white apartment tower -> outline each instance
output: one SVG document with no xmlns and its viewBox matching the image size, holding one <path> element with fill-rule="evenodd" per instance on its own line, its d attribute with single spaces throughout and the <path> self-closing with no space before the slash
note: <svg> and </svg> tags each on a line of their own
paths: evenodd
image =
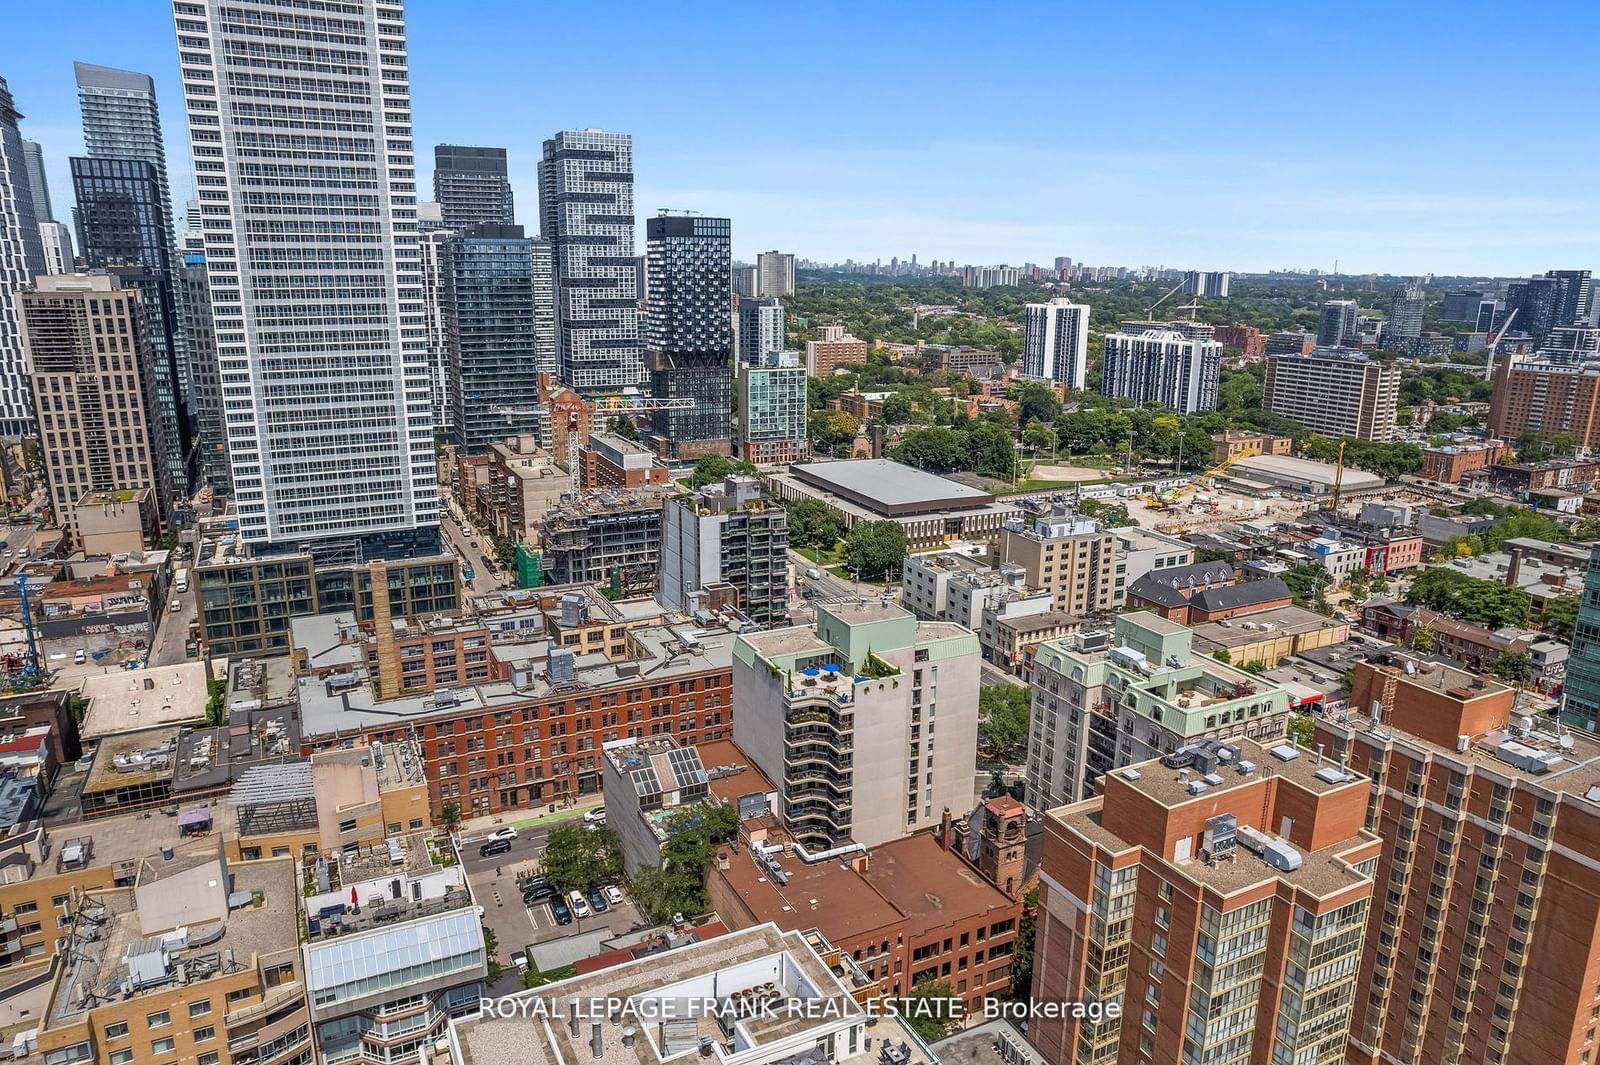
<svg viewBox="0 0 1600 1065">
<path fill-rule="evenodd" d="M 0 434 L 9 437 L 35 435 L 34 421 L 23 352 L 17 290 L 45 271 L 45 262 L 18 121 L 23 117 L 16 109 L 4 78 L 0 78 Z"/>
<path fill-rule="evenodd" d="M 397 0 L 354 0 L 309 11 L 301 0 L 254 0 L 243 6 L 215 0 L 178 0 L 174 10 L 215 325 L 231 467 L 242 537 L 257 549 L 303 548 L 321 553 L 402 554 L 437 549 L 438 506 L 427 341 L 416 218 L 416 195 L 404 15 Z"/>
<path fill-rule="evenodd" d="M 1076 390 L 1084 388 L 1087 360 L 1087 348 L 1090 307 L 1057 297 L 1046 303 L 1026 304 L 1023 372 L 1025 376 L 1055 382 Z"/>
</svg>

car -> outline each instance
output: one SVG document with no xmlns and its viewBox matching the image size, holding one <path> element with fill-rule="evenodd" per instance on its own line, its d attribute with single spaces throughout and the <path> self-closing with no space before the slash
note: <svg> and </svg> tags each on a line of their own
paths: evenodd
<svg viewBox="0 0 1600 1065">
<path fill-rule="evenodd" d="M 621 890 L 617 886 L 613 885 L 605 888 L 605 892 L 609 902 L 613 905 L 621 905 L 624 901 L 624 896 Z"/>
<path fill-rule="evenodd" d="M 479 856 L 485 858 L 506 853 L 511 849 L 509 840 L 492 840 L 482 845 L 479 849 Z"/>
<path fill-rule="evenodd" d="M 558 895 L 551 900 L 550 904 L 551 914 L 557 925 L 566 925 L 572 923 L 573 915 L 564 898 Z"/>
<path fill-rule="evenodd" d="M 74 663 L 80 665 L 85 664 L 86 660 L 86 652 L 81 648 L 74 651 Z"/>
<path fill-rule="evenodd" d="M 558 897 L 555 888 L 547 884 L 544 884 L 524 889 L 522 896 L 524 905 L 531 905 Z"/>
<path fill-rule="evenodd" d="M 588 900 L 595 913 L 605 912 L 608 907 L 606 896 L 600 888 L 596 887 L 589 892 Z"/>
<path fill-rule="evenodd" d="M 495 830 L 488 835 L 487 839 L 491 841 L 496 841 L 503 840 L 509 842 L 518 838 L 518 833 L 515 827 L 508 826 L 503 828 Z"/>
<path fill-rule="evenodd" d="M 512 953 L 511 960 L 513 965 L 519 973 L 525 972 L 528 967 L 528 961 L 525 953 L 520 951 Z"/>
<path fill-rule="evenodd" d="M 574 890 L 567 897 L 573 914 L 579 918 L 585 918 L 590 916 L 591 912 L 588 904 L 581 892 Z"/>
<path fill-rule="evenodd" d="M 180 612 L 181 608 L 181 600 L 174 598 L 170 604 L 170 612 L 175 613 Z"/>
<path fill-rule="evenodd" d="M 595 824 L 601 824 L 605 823 L 606 817 L 606 810 L 603 806 L 586 811 L 583 816 L 585 821 Z"/>
</svg>

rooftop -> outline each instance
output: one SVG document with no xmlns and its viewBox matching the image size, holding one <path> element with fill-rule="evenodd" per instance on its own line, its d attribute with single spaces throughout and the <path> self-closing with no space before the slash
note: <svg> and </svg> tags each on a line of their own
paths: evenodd
<svg viewBox="0 0 1600 1065">
<path fill-rule="evenodd" d="M 69 873 L 82 869 L 107 866 L 124 866 L 130 879 L 138 861 L 165 846 L 177 846 L 186 839 L 176 816 L 133 813 L 121 816 L 49 827 L 36 822 L 15 826 L 0 837 L 0 883 L 11 884 Z"/>
<path fill-rule="evenodd" d="M 750 851 L 731 844 L 723 850 L 728 856 L 728 867 L 707 872 L 724 880 L 756 920 L 767 921 L 785 930 L 818 929 L 837 945 L 852 942 L 903 920 L 903 914 L 879 892 L 872 882 L 843 861 L 833 860 L 808 864 L 789 854 L 774 854 L 787 880 L 780 885 L 754 858 Z"/>
<path fill-rule="evenodd" d="M 207 665 L 201 661 L 130 671 L 119 671 L 85 676 L 80 686 L 80 694 L 89 704 L 81 730 L 82 739 L 89 740 L 164 726 L 205 722 L 207 715 Z"/>
<path fill-rule="evenodd" d="M 742 796 L 757 793 L 766 794 L 775 790 L 773 785 L 746 754 L 731 739 L 702 743 L 697 746 L 702 764 L 708 771 L 710 792 L 723 802 L 736 802 Z"/>
<path fill-rule="evenodd" d="M 993 495 L 946 478 L 886 459 L 855 459 L 799 464 L 791 467 L 790 474 L 807 484 L 832 492 L 884 515 L 903 515 L 947 509 L 982 506 L 996 501 Z"/>
<path fill-rule="evenodd" d="M 1012 901 L 960 857 L 944 849 L 931 832 L 922 832 L 880 845 L 871 850 L 869 864 L 862 877 L 903 914 L 910 918 L 913 928 L 926 928 L 948 923 L 967 916 L 1013 905 Z"/>
<path fill-rule="evenodd" d="M 1283 455 L 1258 455 L 1236 461 L 1225 476 L 1287 477 L 1331 488 L 1338 475 L 1335 465 Z M 1386 483 L 1383 477 L 1347 466 L 1342 475 L 1341 488 L 1346 493 L 1368 490 L 1381 487 Z"/>
<path fill-rule="evenodd" d="M 1252 644 L 1271 637 L 1302 634 L 1323 629 L 1348 628 L 1347 624 L 1307 609 L 1290 605 L 1270 609 L 1239 618 L 1201 624 L 1193 628 L 1197 649 L 1207 652 Z M 1275 577 L 1251 583 L 1281 582 Z"/>
</svg>

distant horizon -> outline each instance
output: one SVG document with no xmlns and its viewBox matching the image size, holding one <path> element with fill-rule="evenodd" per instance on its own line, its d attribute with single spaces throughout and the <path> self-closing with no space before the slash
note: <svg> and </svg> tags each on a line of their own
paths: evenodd
<svg viewBox="0 0 1600 1065">
<path fill-rule="evenodd" d="M 1127 10 L 1094 6 L 1053 13 L 1003 0 L 980 9 L 933 0 L 914 15 L 875 6 L 759 9 L 722 5 L 686 12 L 650 4 L 603 1 L 580 10 L 481 0 L 469 6 L 414 0 L 406 5 L 419 199 L 431 199 L 432 147 L 438 143 L 506 147 L 522 225 L 537 228 L 536 165 L 543 139 L 560 129 L 599 127 L 633 134 L 639 223 L 663 205 L 730 217 L 740 260 L 775 247 L 815 261 L 874 260 L 885 247 L 970 265 L 1054 261 L 1261 273 L 1340 267 L 1339 276 L 1510 278 L 1587 265 L 1600 237 L 1585 174 L 1600 160 L 1594 137 L 1575 134 L 1565 109 L 1534 106 L 1535 101 L 1590 98 L 1588 43 L 1600 33 L 1600 7 L 1560 2 L 1528 45 L 1539 57 L 1539 85 L 1531 88 L 1516 64 L 1483 58 L 1483 32 L 1508 16 L 1488 4 L 1344 5 L 1339 18 L 1248 0 L 1221 11 L 1168 3 Z M 157 82 L 178 225 L 194 188 L 171 8 L 154 0 L 82 0 L 69 20 L 44 11 L 10 19 L 5 76 L 24 116 L 23 136 L 44 145 L 57 221 L 71 223 L 68 157 L 83 151 L 72 65 L 75 60 L 149 73 Z M 607 42 L 610 77 L 597 76 L 589 49 L 544 48 L 529 64 L 485 59 L 485 42 L 578 41 L 597 23 L 620 28 Z M 775 42 L 796 43 L 805 65 L 785 65 Z M 692 54 L 661 45 L 690 38 Z M 1536 161 L 1560 159 L 1558 178 Z"/>
</svg>

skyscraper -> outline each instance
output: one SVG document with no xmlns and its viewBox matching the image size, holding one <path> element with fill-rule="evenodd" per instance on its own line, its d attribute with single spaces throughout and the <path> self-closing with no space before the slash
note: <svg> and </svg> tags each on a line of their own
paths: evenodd
<svg viewBox="0 0 1600 1065">
<path fill-rule="evenodd" d="M 1514 311 L 1517 317 L 1510 324 L 1510 332 L 1528 334 L 1537 342 L 1541 341 L 1553 326 L 1563 323 L 1558 318 L 1558 309 L 1565 302 L 1564 296 L 1567 286 L 1552 275 L 1512 281 L 1508 284 L 1504 308 L 1505 316 L 1497 321 L 1497 328 L 1509 320 Z"/>
<path fill-rule="evenodd" d="M 737 457 L 757 465 L 782 465 L 801 461 L 805 457 L 807 434 L 807 374 L 796 351 L 771 351 L 752 359 L 741 358 L 738 371 L 739 403 Z"/>
<path fill-rule="evenodd" d="M 1557 290 L 1551 326 L 1588 324 L 1592 300 L 1591 270 L 1548 270 L 1545 277 L 1556 280 Z"/>
<path fill-rule="evenodd" d="M 756 362 L 761 357 L 785 350 L 786 319 L 783 304 L 777 298 L 740 298 L 737 314 L 738 326 L 737 331 L 738 357 L 741 364 Z"/>
<path fill-rule="evenodd" d="M 165 154 L 154 82 L 150 75 L 80 62 L 74 64 L 87 155 L 92 158 L 140 159 L 154 167 L 168 217 L 172 211 Z"/>
<path fill-rule="evenodd" d="M 177 252 L 170 242 L 173 230 L 158 171 L 151 163 L 139 159 L 74 157 L 70 160 L 83 255 L 91 268 L 122 270 L 124 285 L 135 285 L 144 291 L 143 303 L 157 384 L 158 428 L 165 438 L 162 453 L 169 464 L 168 483 L 173 490 L 186 494 L 192 442 L 187 399 L 187 370 L 182 333 L 180 280 L 170 271 Z"/>
<path fill-rule="evenodd" d="M 664 214 L 647 220 L 648 297 L 644 331 L 645 359 L 651 375 L 651 388 L 655 399 L 692 403 L 687 409 L 661 409 L 654 414 L 651 430 L 671 458 L 688 459 L 714 453 L 725 455 L 731 452 L 732 330 L 730 315 L 731 222 L 728 218 Z"/>
<path fill-rule="evenodd" d="M 184 233 L 183 265 L 181 278 L 186 312 L 184 323 L 186 352 L 189 361 L 190 411 L 193 421 L 197 477 L 219 494 L 232 496 L 231 479 L 228 461 L 216 333 L 213 322 L 203 236 L 197 229 Z M 198 218 L 198 207 L 195 203 L 193 217 Z"/>
<path fill-rule="evenodd" d="M 436 146 L 433 179 L 434 197 L 441 207 L 443 225 L 454 230 L 478 223 L 514 225 L 513 193 L 508 179 L 507 154 L 504 148 L 463 146 L 442 144 Z"/>
<path fill-rule="evenodd" d="M 1352 300 L 1329 300 L 1321 307 L 1316 344 L 1321 347 L 1360 347 L 1360 332 L 1358 323 L 1359 309 L 1357 302 Z"/>
<path fill-rule="evenodd" d="M 559 132 L 545 142 L 538 170 L 542 235 L 552 243 L 556 289 L 560 370 L 563 381 L 577 390 L 591 392 L 641 384 L 645 376 L 641 352 L 634 242 L 632 135 L 592 129 Z"/>
<path fill-rule="evenodd" d="M 247 9 L 209 0 L 177 7 L 197 183 L 203 204 L 207 258 L 225 403 L 229 406 L 228 447 L 242 538 L 256 550 L 306 549 L 327 557 L 372 557 L 437 550 L 438 497 L 417 237 L 404 21 L 399 8 L 382 0 L 359 0 L 317 13 L 320 40 L 302 35 L 306 12 L 299 0 L 258 0 Z M 299 116 L 292 126 L 281 123 L 284 108 Z M 248 75 L 232 65 L 250 55 Z"/>
<path fill-rule="evenodd" d="M 1075 390 L 1084 388 L 1087 363 L 1087 349 L 1090 306 L 1058 297 L 1046 303 L 1026 305 L 1023 362 L 1023 375 L 1053 382 Z"/>
<path fill-rule="evenodd" d="M 1389 314 L 1384 331 L 1385 346 L 1389 346 L 1392 341 L 1418 338 L 1422 335 L 1425 297 L 1421 288 L 1407 286 L 1395 292 L 1390 304 Z"/>
<path fill-rule="evenodd" d="M 793 295 L 795 288 L 795 256 L 791 253 L 783 253 L 776 251 L 759 253 L 757 261 L 758 279 L 758 294 L 763 297 L 778 298 L 785 298 Z"/>
<path fill-rule="evenodd" d="M 538 372 L 548 374 L 553 380 L 559 376 L 560 366 L 558 346 L 557 304 L 553 245 L 541 236 L 531 239 L 533 299 L 535 330 L 535 363 Z"/>
<path fill-rule="evenodd" d="M 117 276 L 100 275 L 44 277 L 19 296 L 19 315 L 39 422 L 40 438 L 54 517 L 81 547 L 76 525 L 77 507 L 90 494 L 111 492 L 110 501 L 127 504 L 135 501 L 128 494 L 151 489 L 158 522 L 166 515 L 172 493 L 157 409 L 155 355 L 148 332 L 142 291 L 123 286 Z"/>
<path fill-rule="evenodd" d="M 18 287 L 31 284 L 46 268 L 18 122 L 21 118 L 5 80 L 0 77 L 0 435 L 11 437 L 35 435 L 29 384 L 27 380 L 16 300 Z"/>
<path fill-rule="evenodd" d="M 518 225 L 472 224 L 446 241 L 441 248 L 442 303 L 448 358 L 448 382 L 453 442 L 467 454 L 479 454 L 491 444 L 510 436 L 538 433 L 538 376 L 533 276 L 533 243 Z"/>
<path fill-rule="evenodd" d="M 54 217 L 49 192 L 42 146 L 38 142 L 25 140 L 21 143 L 28 183 L 31 191 L 36 220 L 40 224 L 53 221 Z"/>
<path fill-rule="evenodd" d="M 1396 363 L 1369 359 L 1357 352 L 1334 349 L 1317 349 L 1308 354 L 1269 355 L 1267 362 L 1264 395 L 1264 409 L 1327 435 L 1388 442 L 1394 436 L 1399 395 L 1400 369 Z"/>
</svg>

